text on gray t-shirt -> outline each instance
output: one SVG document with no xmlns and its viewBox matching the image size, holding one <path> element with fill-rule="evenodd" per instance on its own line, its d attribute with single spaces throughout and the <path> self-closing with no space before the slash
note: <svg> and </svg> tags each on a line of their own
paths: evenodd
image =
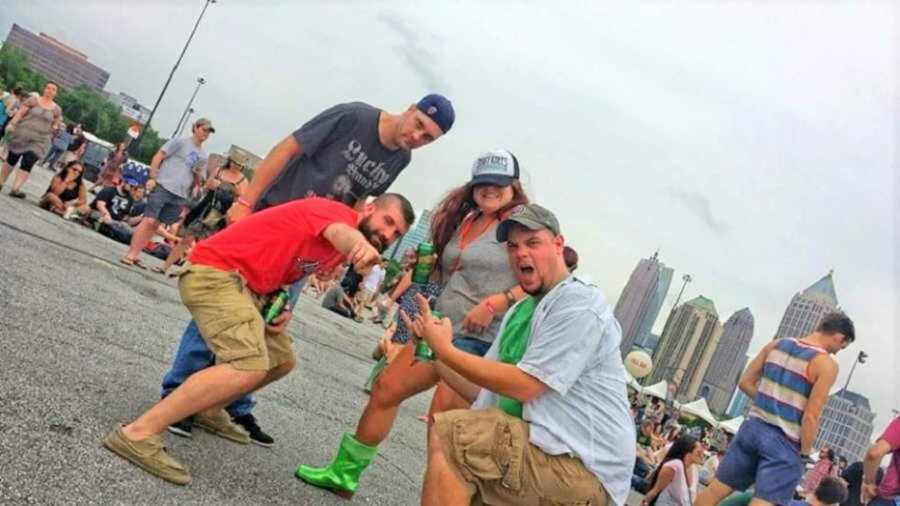
<svg viewBox="0 0 900 506">
<path fill-rule="evenodd" d="M 380 110 L 365 103 L 353 102 L 334 106 L 324 111 L 299 128 L 293 135 L 302 148 L 304 154 L 289 161 L 283 172 L 267 190 L 257 205 L 260 209 L 311 196 L 323 197 L 343 202 L 351 206 L 364 197 L 382 195 L 411 160 L 410 151 L 401 149 L 390 150 L 381 143 L 378 133 Z"/>
</svg>

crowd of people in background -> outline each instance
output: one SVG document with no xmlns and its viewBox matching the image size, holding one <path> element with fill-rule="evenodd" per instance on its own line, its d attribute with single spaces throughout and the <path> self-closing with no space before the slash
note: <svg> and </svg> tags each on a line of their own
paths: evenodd
<svg viewBox="0 0 900 506">
<path fill-rule="evenodd" d="M 322 299 L 322 307 L 349 319 L 380 325 L 386 330 L 373 351 L 374 367 L 364 387 L 371 394 L 354 430 L 343 434 L 333 461 L 325 467 L 298 466 L 296 477 L 349 498 L 390 432 L 401 402 L 436 386 L 427 416 L 429 435 L 423 504 L 451 504 L 478 496 L 488 504 L 518 504 L 521 497 L 622 504 L 630 489 L 643 495 L 642 506 L 744 505 L 754 498 L 778 505 L 895 504 L 900 490 L 900 419 L 894 421 L 861 462 L 852 462 L 823 446 L 812 461 L 807 413 L 818 414 L 838 367 L 830 357 L 854 341 L 853 323 L 843 314 L 829 315 L 812 335 L 767 344 L 747 370 L 740 386 L 756 403 L 736 437 L 680 413 L 673 402 L 625 391 L 618 327 L 601 293 L 575 276 L 579 254 L 564 242 L 554 213 L 530 202 L 519 180 L 519 159 L 501 148 L 477 156 L 467 182 L 450 190 L 436 206 L 430 232 L 432 268 L 423 279 L 415 275 L 424 259 L 413 250 L 394 258 L 372 258 L 412 225 L 412 211 L 404 197 L 384 192 L 410 161 L 410 152 L 445 135 L 456 117 L 447 98 L 431 94 L 397 115 L 360 103 L 341 104 L 321 113 L 276 145 L 249 180 L 245 155 L 231 151 L 222 166 L 210 167 L 203 145 L 216 130 L 206 117 L 193 122 L 190 137 L 166 141 L 145 171 L 129 162 L 126 142 L 110 152 L 89 189 L 85 179 L 86 136 L 80 124 L 63 122 L 63 112 L 54 100 L 59 87 L 50 81 L 39 95 L 14 88 L 0 97 L 0 139 L 5 151 L 0 188 L 15 174 L 8 196 L 19 198 L 34 166 L 41 165 L 54 173 L 37 206 L 129 245 L 121 264 L 198 282 L 192 292 L 207 290 L 199 278 L 220 280 L 223 264 L 265 289 L 248 286 L 253 296 L 237 305 L 262 306 L 277 291 L 287 293 L 286 314 L 249 333 L 280 339 L 300 292 Z M 295 366 L 289 350 L 272 348 L 259 360 L 237 355 L 217 336 L 226 331 L 208 307 L 222 302 L 184 299 L 194 317 L 183 333 L 171 369 L 162 380 L 161 402 L 132 423 L 114 430 L 103 442 L 109 449 L 156 475 L 181 485 L 190 482 L 188 470 L 164 452 L 158 435 L 164 430 L 189 438 L 195 425 L 234 442 L 273 446 L 275 439 L 261 428 L 253 414 L 255 390 L 286 375 Z M 338 225 L 344 235 L 330 236 L 324 250 L 316 235 L 267 236 L 267 248 L 292 247 L 324 262 L 285 266 L 262 250 L 248 263 L 248 250 L 237 244 L 260 235 L 246 226 L 229 226 L 251 216 L 256 224 L 277 228 L 301 219 L 312 228 Z M 222 395 L 206 395 L 188 380 L 204 370 L 227 371 L 236 383 Z M 528 462 L 515 479 L 519 494 L 510 497 L 506 477 L 497 485 L 495 463 Z M 783 357 L 804 365 L 808 375 L 798 388 Z M 433 361 L 416 360 L 419 345 L 423 340 L 439 351 Z M 470 450 L 494 452 L 489 459 L 475 462 L 457 457 Z M 876 463 L 891 452 L 894 456 L 885 476 Z M 140 253 L 148 252 L 164 262 L 148 268 Z M 551 484 L 547 476 L 564 476 L 567 488 Z M 583 419 L 603 422 L 583 427 Z"/>
</svg>

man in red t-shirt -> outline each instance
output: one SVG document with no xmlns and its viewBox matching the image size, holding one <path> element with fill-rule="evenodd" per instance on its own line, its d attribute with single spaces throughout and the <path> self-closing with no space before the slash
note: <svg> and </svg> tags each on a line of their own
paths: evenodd
<svg viewBox="0 0 900 506">
<path fill-rule="evenodd" d="M 862 502 L 874 506 L 894 506 L 900 502 L 900 417 L 896 417 L 888 426 L 880 437 L 869 449 L 865 457 L 864 464 L 863 496 Z M 879 488 L 875 483 L 875 476 L 882 460 L 888 453 L 892 453 L 891 460 Z"/>
<path fill-rule="evenodd" d="M 409 201 L 398 194 L 383 194 L 357 212 L 342 203 L 320 198 L 298 200 L 255 213 L 196 245 L 180 275 L 179 286 L 181 297 L 200 329 L 202 337 L 216 356 L 216 365 L 193 374 L 188 380 L 130 424 L 119 426 L 102 441 L 108 449 L 152 474 L 174 483 L 184 485 L 191 481 L 190 475 L 183 465 L 166 453 L 160 435 L 169 425 L 191 415 L 208 420 L 210 426 L 229 422 L 223 406 L 242 395 L 257 390 L 287 374 L 295 365 L 290 337 L 284 333 L 292 313 L 286 310 L 268 324 L 264 322 L 259 309 L 268 295 L 317 271 L 332 269 L 347 259 L 358 272 L 364 272 L 380 260 L 379 252 L 403 234 L 415 218 Z"/>
</svg>

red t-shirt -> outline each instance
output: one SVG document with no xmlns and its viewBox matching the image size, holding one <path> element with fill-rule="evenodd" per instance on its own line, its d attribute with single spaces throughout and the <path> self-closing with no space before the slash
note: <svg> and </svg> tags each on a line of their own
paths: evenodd
<svg viewBox="0 0 900 506">
<path fill-rule="evenodd" d="M 890 498 L 900 495 L 900 417 L 896 417 L 888 426 L 879 439 L 885 441 L 890 445 L 892 452 L 892 456 L 882 482 L 879 489 L 879 494 L 881 497 Z"/>
<path fill-rule="evenodd" d="M 226 271 L 237 271 L 246 279 L 248 287 L 257 294 L 267 294 L 277 290 L 283 285 L 290 284 L 318 270 L 332 269 L 343 261 L 343 256 L 321 235 L 325 228 L 334 223 L 345 223 L 353 228 L 357 227 L 358 215 L 354 210 L 344 204 L 324 198 L 309 198 L 290 202 L 254 213 L 205 240 L 196 244 L 188 259 L 191 263 L 212 267 Z"/>
</svg>

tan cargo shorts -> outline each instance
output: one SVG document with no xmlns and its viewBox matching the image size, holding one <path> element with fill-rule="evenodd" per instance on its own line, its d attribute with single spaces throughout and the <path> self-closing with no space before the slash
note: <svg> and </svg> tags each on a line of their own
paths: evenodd
<svg viewBox="0 0 900 506">
<path fill-rule="evenodd" d="M 433 428 L 449 463 L 460 479 L 469 485 L 473 494 L 473 505 L 533 505 L 538 506 L 563 505 L 606 506 L 609 502 L 608 496 L 596 476 L 586 468 L 578 458 L 567 455 L 548 455 L 529 442 L 529 427 L 527 423 L 498 409 L 480 410 L 464 409 L 435 414 Z"/>
<path fill-rule="evenodd" d="M 241 276 L 235 272 L 228 272 L 210 267 L 188 263 L 179 273 L 179 288 L 181 299 L 192 315 L 199 328 L 201 335 L 215 356 L 217 363 L 228 363 L 237 369 L 250 371 L 257 370 L 267 371 L 294 359 L 291 338 L 285 334 L 275 334 L 267 331 L 260 312 L 261 302 L 246 286 Z"/>
</svg>

